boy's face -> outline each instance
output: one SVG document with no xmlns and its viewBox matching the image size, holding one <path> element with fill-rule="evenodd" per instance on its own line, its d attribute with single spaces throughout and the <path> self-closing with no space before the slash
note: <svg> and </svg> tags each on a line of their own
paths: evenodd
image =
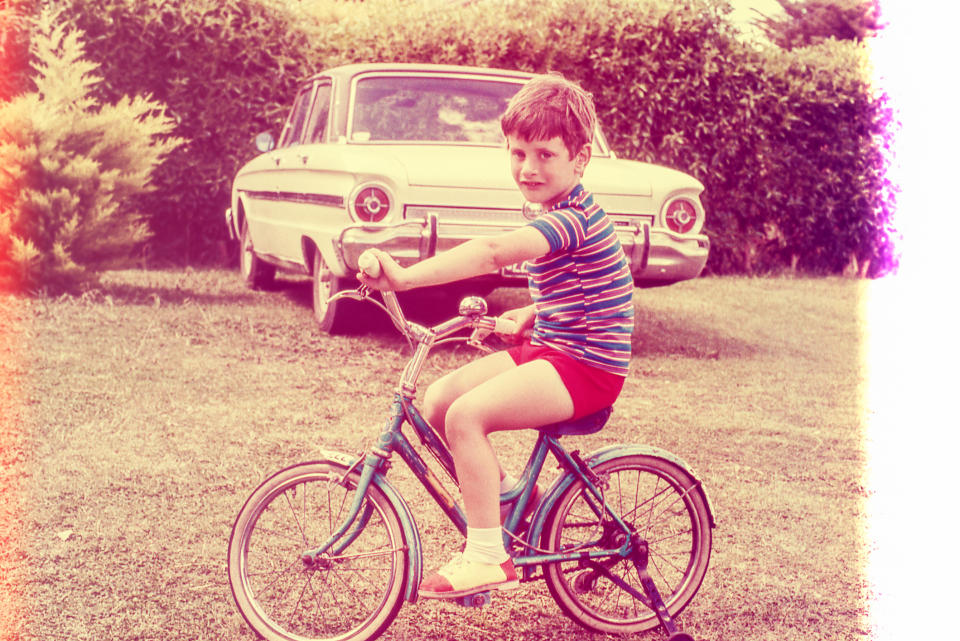
<svg viewBox="0 0 960 641">
<path fill-rule="evenodd" d="M 507 135 L 508 149 L 510 153 L 512 174 L 522 194 L 528 202 L 541 203 L 548 208 L 558 203 L 579 183 L 586 165 L 590 158 L 590 144 L 585 145 L 572 159 L 569 152 L 561 137 L 556 137 L 546 140 L 530 141 L 514 135 Z"/>
</svg>

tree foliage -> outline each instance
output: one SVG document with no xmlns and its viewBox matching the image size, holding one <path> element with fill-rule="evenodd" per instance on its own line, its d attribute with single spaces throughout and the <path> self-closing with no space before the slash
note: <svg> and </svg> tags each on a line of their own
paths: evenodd
<svg viewBox="0 0 960 641">
<path fill-rule="evenodd" d="M 788 269 L 811 273 L 855 272 L 876 275 L 890 269 L 896 260 L 890 227 L 896 192 L 884 176 L 890 158 L 887 147 L 893 115 L 884 97 L 872 91 L 865 47 L 857 43 L 831 41 L 791 53 L 775 47 L 761 50 L 743 44 L 725 18 L 729 4 L 704 0 L 664 3 L 653 0 L 561 0 L 546 4 L 528 0 L 486 0 L 449 12 L 449 3 L 409 3 L 402 0 L 377 0 L 344 15 L 329 11 L 330 1 L 317 0 L 300 6 L 317 14 L 318 57 L 329 65 L 349 62 L 398 60 L 492 66 L 538 72 L 559 71 L 594 93 L 600 120 L 620 156 L 669 165 L 692 174 L 706 185 L 707 231 L 714 241 L 707 269 L 715 273 L 764 273 Z"/>
<path fill-rule="evenodd" d="M 146 91 L 165 104 L 176 123 L 175 134 L 187 141 L 160 165 L 153 179 L 158 188 L 141 200 L 143 209 L 151 212 L 153 258 L 157 261 L 184 264 L 214 261 L 222 258 L 225 227 L 222 214 L 229 203 L 231 178 L 255 150 L 251 141 L 257 133 L 281 123 L 298 82 L 322 63 L 312 56 L 312 45 L 283 0 L 97 0 L 59 0 L 76 25 L 88 35 L 90 50 L 107 80 L 97 91 L 103 101 Z"/>
<path fill-rule="evenodd" d="M 826 40 L 816 45 L 788 50 L 772 46 L 761 50 L 743 43 L 725 17 L 730 8 L 724 0 L 688 0 L 672 3 L 649 0 L 483 0 L 463 4 L 440 0 L 370 0 L 360 3 L 331 0 L 102 0 L 94 6 L 85 0 L 59 0 L 70 17 L 90 37 L 90 51 L 106 81 L 94 89 L 103 101 L 147 91 L 167 105 L 186 144 L 167 158 L 156 172 L 157 189 L 142 204 L 150 214 L 155 258 L 187 263 L 218 259 L 225 236 L 222 211 L 229 205 L 230 182 L 239 167 L 255 153 L 250 141 L 259 130 L 279 128 L 300 80 L 324 68 L 347 62 L 404 61 L 478 65 L 539 72 L 557 70 L 593 92 L 605 130 L 619 156 L 669 165 L 694 175 L 706 185 L 707 231 L 714 242 L 707 270 L 716 273 L 761 273 L 790 269 L 811 273 L 883 273 L 896 263 L 890 225 L 896 190 L 885 178 L 894 116 L 885 98 L 871 87 L 865 47 L 856 41 Z"/>
<path fill-rule="evenodd" d="M 29 75 L 30 71 L 29 60 L 29 49 L 31 17 L 37 12 L 38 0 L 7 0 L 0 4 L 0 101 L 8 100 L 30 88 Z"/>
<path fill-rule="evenodd" d="M 135 196 L 148 190 L 152 168 L 180 142 L 167 136 L 172 126 L 159 103 L 145 97 L 125 97 L 110 105 L 102 104 L 92 93 L 102 79 L 96 74 L 97 64 L 86 58 L 80 32 L 58 21 L 53 13 L 45 10 L 36 21 L 30 48 L 36 90 L 0 104 L 0 285 L 6 288 L 55 291 L 74 289 L 95 280 L 97 270 L 115 266 L 129 258 L 133 249 L 149 237 L 143 214 L 134 207 Z"/>
<path fill-rule="evenodd" d="M 876 35 L 883 27 L 880 16 L 880 0 L 776 0 L 784 13 L 777 15 L 768 15 L 756 10 L 759 16 L 754 22 L 775 45 L 788 50 L 821 44 L 830 39 L 845 40 L 861 42 Z"/>
</svg>

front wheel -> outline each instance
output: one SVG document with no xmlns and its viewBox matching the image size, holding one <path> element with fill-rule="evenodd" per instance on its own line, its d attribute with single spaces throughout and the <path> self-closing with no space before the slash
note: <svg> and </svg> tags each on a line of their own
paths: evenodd
<svg viewBox="0 0 960 641">
<path fill-rule="evenodd" d="M 301 559 L 304 552 L 322 544 L 339 528 L 355 497 L 357 472 L 344 478 L 347 468 L 332 462 L 305 463 L 282 470 L 262 483 L 247 500 L 233 526 L 228 549 L 228 578 L 235 601 L 244 619 L 257 633 L 269 641 L 318 640 L 366 640 L 378 636 L 392 621 L 401 607 L 409 561 L 399 517 L 391 502 L 377 487 L 371 486 L 365 495 L 359 515 L 349 531 L 330 550 L 311 565 Z"/>
<path fill-rule="evenodd" d="M 712 535 L 708 507 L 693 478 L 681 467 L 658 457 L 643 455 L 627 455 L 604 462 L 592 468 L 602 481 L 605 504 L 630 527 L 632 533 L 648 543 L 648 570 L 670 614 L 676 616 L 692 599 L 702 583 L 709 562 Z M 660 623 L 654 612 L 613 581 L 603 572 L 585 562 L 574 561 L 546 566 L 545 578 L 552 596 L 565 613 L 586 628 L 603 633 L 622 634 L 635 633 L 656 628 Z M 618 548 L 626 542 L 626 534 L 598 504 L 583 482 L 577 480 L 560 496 L 545 528 L 541 544 L 549 551 L 564 551 Z M 596 559 L 597 564 L 641 594 L 643 589 L 631 558 Z"/>
<path fill-rule="evenodd" d="M 312 282 L 314 316 L 321 331 L 333 334 L 340 333 L 348 328 L 352 316 L 356 309 L 355 301 L 344 299 L 330 300 L 344 288 L 344 281 L 333 273 L 318 250 L 313 254 L 313 284 Z"/>
<path fill-rule="evenodd" d="M 253 289 L 265 289 L 273 283 L 277 269 L 272 265 L 262 260 L 256 255 L 252 239 L 247 222 L 243 221 L 241 229 L 239 262 L 241 275 L 247 286 Z"/>
</svg>

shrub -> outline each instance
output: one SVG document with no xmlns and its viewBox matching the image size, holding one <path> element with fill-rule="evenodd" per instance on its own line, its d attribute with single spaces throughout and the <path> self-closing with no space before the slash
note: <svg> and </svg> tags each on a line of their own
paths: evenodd
<svg viewBox="0 0 960 641">
<path fill-rule="evenodd" d="M 0 105 L 0 167 L 5 168 L 0 174 L 0 283 L 6 288 L 56 291 L 73 289 L 96 279 L 96 272 L 128 259 L 133 248 L 149 236 L 141 214 L 133 207 L 132 198 L 148 189 L 149 174 L 160 158 L 179 143 L 165 136 L 172 128 L 159 103 L 145 98 L 125 98 L 112 105 L 103 105 L 91 97 L 91 90 L 101 79 L 95 75 L 96 65 L 85 58 L 79 32 L 57 23 L 54 15 L 46 11 L 38 18 L 31 47 L 36 89 Z"/>
<path fill-rule="evenodd" d="M 158 189 L 141 200 L 142 209 L 149 212 L 154 260 L 184 264 L 219 260 L 223 251 L 218 242 L 225 240 L 224 210 L 229 204 L 231 179 L 242 164 L 256 153 L 252 143 L 254 135 L 268 128 L 279 128 L 299 81 L 312 70 L 311 48 L 292 14 L 282 7 L 282 0 L 100 0 L 95 4 L 84 0 L 62 0 L 65 11 L 90 38 L 90 51 L 107 80 L 97 94 L 105 100 L 146 91 L 165 104 L 176 123 L 175 134 L 187 141 L 160 165 L 153 178 Z"/>
<path fill-rule="evenodd" d="M 891 225 L 897 192 L 886 176 L 890 160 L 888 145 L 894 128 L 893 114 L 885 95 L 877 95 L 869 84 L 868 54 L 863 44 L 830 40 L 822 44 L 789 52 L 776 49 L 766 51 L 763 60 L 765 81 L 768 87 L 753 128 L 764 136 L 759 147 L 765 169 L 763 180 L 758 186 L 770 205 L 765 223 L 770 233 L 764 247 L 767 264 L 800 266 L 805 272 L 880 274 L 895 267 L 897 259 Z M 778 96 L 786 97 L 790 102 L 783 105 Z"/>
<path fill-rule="evenodd" d="M 36 12 L 37 0 L 8 0 L 0 5 L 0 101 L 6 101 L 30 88 L 29 77 L 29 27 L 32 15 Z"/>
</svg>

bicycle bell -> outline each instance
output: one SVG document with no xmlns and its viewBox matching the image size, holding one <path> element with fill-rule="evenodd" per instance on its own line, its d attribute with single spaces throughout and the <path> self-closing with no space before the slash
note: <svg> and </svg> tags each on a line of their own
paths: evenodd
<svg viewBox="0 0 960 641">
<path fill-rule="evenodd" d="M 534 220 L 543 214 L 544 210 L 542 204 L 538 203 L 532 203 L 527 201 L 523 203 L 522 214 L 527 220 Z"/>
<path fill-rule="evenodd" d="M 459 305 L 459 313 L 461 316 L 480 315 L 486 315 L 488 310 L 487 302 L 482 297 L 474 296 L 463 298 Z"/>
</svg>

